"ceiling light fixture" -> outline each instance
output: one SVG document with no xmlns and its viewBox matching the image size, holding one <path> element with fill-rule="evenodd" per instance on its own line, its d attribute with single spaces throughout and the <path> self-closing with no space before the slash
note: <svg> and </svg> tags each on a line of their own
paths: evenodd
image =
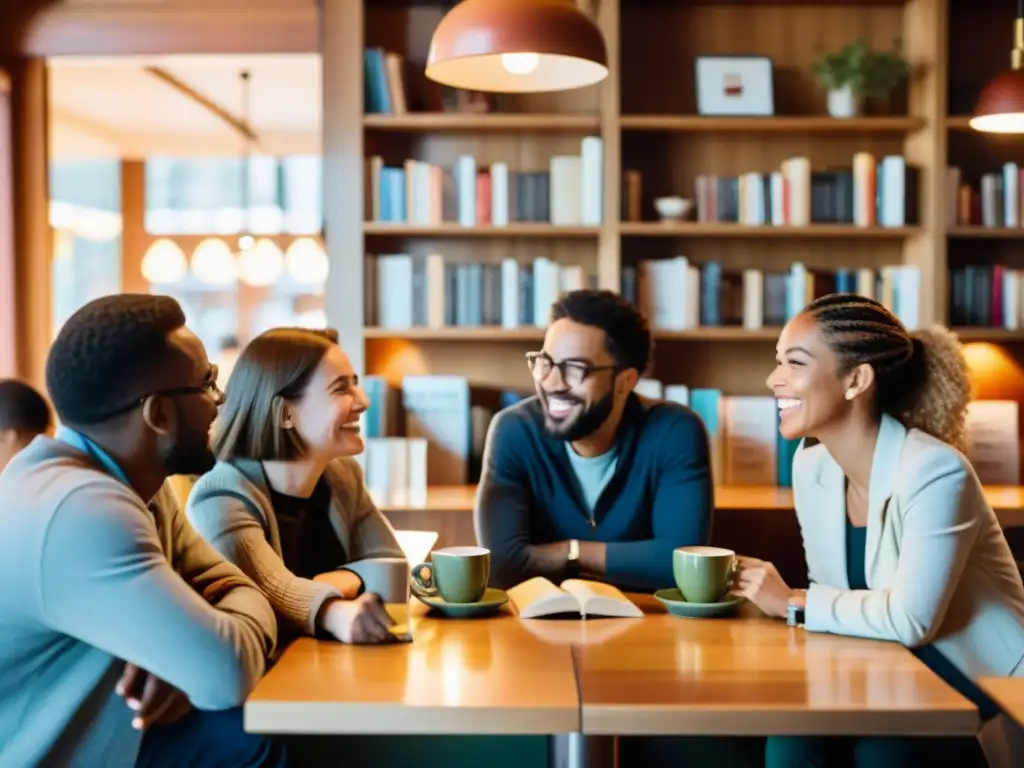
<svg viewBox="0 0 1024 768">
<path fill-rule="evenodd" d="M 1014 46 L 1011 53 L 1011 69 L 998 74 L 981 92 L 973 116 L 969 122 L 971 128 L 980 132 L 1007 134 L 1017 134 L 1024 133 L 1024 0 L 1018 0 L 1016 17 L 1014 23 Z"/>
<path fill-rule="evenodd" d="M 590 86 L 602 81 L 608 74 L 606 45 L 600 29 L 572 0 L 464 0 L 446 14 L 433 34 L 426 64 L 426 77 L 454 88 L 486 92 L 519 93 L 561 91 Z"/>
</svg>

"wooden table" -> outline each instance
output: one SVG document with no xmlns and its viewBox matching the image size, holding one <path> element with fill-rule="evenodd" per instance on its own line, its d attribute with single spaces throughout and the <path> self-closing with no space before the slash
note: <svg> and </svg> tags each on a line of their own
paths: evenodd
<svg viewBox="0 0 1024 768">
<path fill-rule="evenodd" d="M 980 723 L 976 709 L 898 644 L 812 633 L 764 618 L 748 606 L 744 616 L 713 620 L 687 620 L 668 616 L 652 597 L 637 594 L 632 598 L 648 613 L 644 619 L 518 620 L 507 611 L 494 618 L 459 621 L 429 617 L 418 600 L 412 603 L 413 644 L 361 647 L 303 639 L 293 644 L 255 690 L 245 706 L 245 724 L 248 731 L 283 734 L 559 734 L 575 732 L 590 736 L 629 735 L 783 735 L 787 734 L 974 735 Z"/>
<path fill-rule="evenodd" d="M 1024 678 L 983 677 L 979 681 L 979 687 L 993 699 L 1003 712 L 1017 723 L 1020 727 L 1024 728 Z"/>
<path fill-rule="evenodd" d="M 636 598 L 649 615 L 597 643 L 584 643 L 573 649 L 582 704 L 582 733 L 598 735 L 975 735 L 980 724 L 977 710 L 899 644 L 813 633 L 773 620 L 752 617 L 692 621 L 667 615 L 654 600 Z"/>
<path fill-rule="evenodd" d="M 549 643 L 534 636 L 508 612 L 496 618 L 456 621 L 425 616 L 425 605 L 414 599 L 409 610 L 414 642 L 384 646 L 352 646 L 304 638 L 293 643 L 255 689 L 245 705 L 245 727 L 247 731 L 280 734 L 556 734 L 580 730 L 579 702 L 569 646 Z"/>
</svg>

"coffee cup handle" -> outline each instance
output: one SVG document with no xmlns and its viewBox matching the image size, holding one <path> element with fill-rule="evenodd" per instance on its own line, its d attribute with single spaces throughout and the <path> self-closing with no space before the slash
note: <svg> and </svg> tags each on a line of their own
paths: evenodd
<svg viewBox="0 0 1024 768">
<path fill-rule="evenodd" d="M 422 596 L 432 596 L 436 595 L 438 591 L 434 581 L 433 564 L 428 562 L 419 564 L 412 569 L 411 574 L 410 586 L 413 593 Z"/>
<path fill-rule="evenodd" d="M 735 578 L 740 569 L 739 561 L 734 558 L 730 567 L 726 574 L 725 585 L 725 591 L 727 593 L 733 590 L 735 585 Z"/>
</svg>

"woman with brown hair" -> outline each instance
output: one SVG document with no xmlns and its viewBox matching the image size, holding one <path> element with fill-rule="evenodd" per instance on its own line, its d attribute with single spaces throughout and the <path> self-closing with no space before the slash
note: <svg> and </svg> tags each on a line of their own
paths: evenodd
<svg viewBox="0 0 1024 768">
<path fill-rule="evenodd" d="M 394 639 L 389 629 L 393 623 L 378 595 L 364 591 L 365 566 L 378 558 L 404 558 L 391 526 L 367 493 L 359 464 L 352 457 L 364 450 L 358 420 L 369 404 L 348 358 L 337 344 L 337 333 L 299 329 L 273 329 L 257 337 L 239 355 L 228 384 L 226 398 L 214 428 L 213 448 L 219 463 L 197 481 L 190 494 L 186 513 L 195 529 L 227 559 L 238 565 L 262 589 L 277 613 L 293 626 L 281 628 L 283 637 L 324 633 L 346 643 L 377 643 Z"/>
<path fill-rule="evenodd" d="M 807 438 L 794 457 L 793 486 L 796 511 L 802 534 L 810 585 L 808 590 L 790 590 L 771 563 L 741 557 L 736 586 L 765 613 L 803 625 L 806 630 L 901 642 L 936 673 L 978 705 L 986 722 L 981 741 L 991 758 L 1008 748 L 995 707 L 973 682 L 982 675 L 1024 676 L 1024 585 L 998 521 L 968 460 L 963 455 L 970 388 L 966 364 L 955 336 L 941 327 L 912 335 L 881 303 L 855 295 L 835 294 L 815 300 L 784 328 L 777 346 L 776 367 L 766 381 L 778 401 L 781 434 L 788 438 Z M 767 768 L 841 764 L 877 768 L 900 765 L 985 765 L 985 758 L 974 739 L 928 739 L 792 737 L 768 739 Z"/>
</svg>

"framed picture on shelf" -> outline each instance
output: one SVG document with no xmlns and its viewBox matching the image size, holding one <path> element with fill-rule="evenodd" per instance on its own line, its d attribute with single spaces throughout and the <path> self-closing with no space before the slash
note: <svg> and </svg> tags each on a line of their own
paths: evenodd
<svg viewBox="0 0 1024 768">
<path fill-rule="evenodd" d="M 773 63 L 768 56 L 698 56 L 695 60 L 695 76 L 698 114 L 705 116 L 774 116 Z"/>
</svg>

